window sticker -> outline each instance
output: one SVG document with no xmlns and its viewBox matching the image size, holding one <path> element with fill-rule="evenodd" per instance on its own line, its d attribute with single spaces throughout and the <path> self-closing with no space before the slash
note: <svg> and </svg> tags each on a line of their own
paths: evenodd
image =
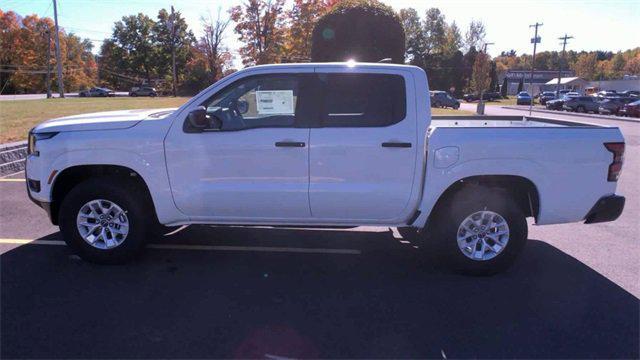
<svg viewBox="0 0 640 360">
<path fill-rule="evenodd" d="M 256 91 L 257 110 L 259 114 L 294 114 L 294 105 L 293 90 L 272 90 L 270 91 Z"/>
</svg>

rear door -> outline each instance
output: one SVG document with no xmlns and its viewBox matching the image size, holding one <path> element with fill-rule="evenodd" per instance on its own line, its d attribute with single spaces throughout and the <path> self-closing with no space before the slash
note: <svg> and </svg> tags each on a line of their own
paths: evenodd
<svg viewBox="0 0 640 360">
<path fill-rule="evenodd" d="M 383 222 L 405 216 L 413 185 L 417 148 L 416 104 L 411 73 L 400 70 L 386 71 L 352 68 L 320 68 L 316 69 L 322 91 L 318 99 L 320 106 L 319 123 L 310 132 L 310 174 L 309 195 L 312 218 L 334 223 L 349 222 Z"/>
</svg>

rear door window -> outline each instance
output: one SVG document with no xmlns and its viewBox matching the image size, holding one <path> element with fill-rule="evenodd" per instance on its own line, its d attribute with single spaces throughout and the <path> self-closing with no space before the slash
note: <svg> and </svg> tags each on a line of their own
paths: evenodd
<svg viewBox="0 0 640 360">
<path fill-rule="evenodd" d="M 404 79 L 401 75 L 383 74 L 373 74 L 332 73 L 328 74 L 318 74 L 323 88 L 324 101 L 320 108 L 321 127 L 383 127 L 398 123 L 406 117 L 406 92 Z"/>
</svg>

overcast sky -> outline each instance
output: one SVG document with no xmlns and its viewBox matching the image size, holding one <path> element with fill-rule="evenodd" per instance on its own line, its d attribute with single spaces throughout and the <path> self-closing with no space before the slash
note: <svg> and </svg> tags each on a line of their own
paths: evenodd
<svg viewBox="0 0 640 360">
<path fill-rule="evenodd" d="M 489 47 L 489 53 L 494 56 L 505 50 L 515 49 L 518 54 L 532 52 L 530 41 L 534 31 L 528 25 L 540 22 L 544 24 L 539 31 L 542 41 L 537 48 L 541 51 L 560 49 L 558 38 L 566 33 L 575 37 L 568 45 L 568 49 L 579 50 L 603 50 L 618 51 L 640 46 L 640 0 L 506 0 L 428 0 L 382 0 L 397 10 L 406 7 L 414 7 L 422 17 L 429 7 L 438 7 L 449 22 L 456 21 L 463 33 L 472 19 L 484 21 L 487 31 L 487 40 L 496 44 Z M 154 18 L 162 7 L 169 9 L 172 3 L 176 10 L 181 12 L 196 35 L 200 36 L 202 28 L 200 21 L 201 16 L 215 15 L 220 7 L 226 17 L 226 10 L 241 1 L 183 0 L 58 0 L 59 25 L 83 38 L 92 39 L 98 50 L 101 40 L 110 36 L 113 24 L 123 16 L 142 12 Z M 12 10 L 22 15 L 34 14 L 53 17 L 53 7 L 50 0 L 1 0 L 0 7 L 3 11 Z M 233 50 L 239 48 L 237 37 L 232 31 L 228 31 L 226 44 Z"/>
</svg>

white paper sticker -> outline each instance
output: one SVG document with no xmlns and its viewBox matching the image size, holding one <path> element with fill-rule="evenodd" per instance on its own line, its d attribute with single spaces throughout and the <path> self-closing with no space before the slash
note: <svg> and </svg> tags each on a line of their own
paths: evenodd
<svg viewBox="0 0 640 360">
<path fill-rule="evenodd" d="M 293 90 L 274 90 L 270 91 L 256 91 L 257 110 L 259 114 L 294 114 Z"/>
</svg>

